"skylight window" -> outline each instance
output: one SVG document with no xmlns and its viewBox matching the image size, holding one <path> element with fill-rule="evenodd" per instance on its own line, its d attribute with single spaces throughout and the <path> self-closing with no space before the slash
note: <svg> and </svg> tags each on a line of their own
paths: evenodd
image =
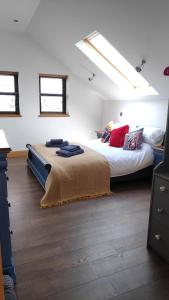
<svg viewBox="0 0 169 300">
<path fill-rule="evenodd" d="M 131 94 L 132 92 L 136 95 L 158 95 L 157 91 L 152 87 L 149 84 L 143 77 L 140 73 L 138 73 L 135 69 L 116 49 L 98 32 L 93 33 L 76 44 L 77 47 L 107 75 L 113 82 L 121 88 L 127 89 Z"/>
</svg>

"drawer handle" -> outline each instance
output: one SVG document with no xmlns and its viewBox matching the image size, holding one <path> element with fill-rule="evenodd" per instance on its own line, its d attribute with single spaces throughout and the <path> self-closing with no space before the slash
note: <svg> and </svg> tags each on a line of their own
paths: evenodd
<svg viewBox="0 0 169 300">
<path fill-rule="evenodd" d="M 157 241 L 159 241 L 161 238 L 160 234 L 155 234 L 154 236 Z"/>
<path fill-rule="evenodd" d="M 167 190 L 165 186 L 160 186 L 160 190 L 161 192 L 165 192 Z"/>
<path fill-rule="evenodd" d="M 157 208 L 157 213 L 161 213 L 160 214 L 164 212 L 164 209 L 162 208 Z"/>
</svg>

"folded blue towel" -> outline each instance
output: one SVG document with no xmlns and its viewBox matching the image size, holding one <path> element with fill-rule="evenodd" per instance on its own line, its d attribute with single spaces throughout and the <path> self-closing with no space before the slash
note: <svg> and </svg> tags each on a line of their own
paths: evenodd
<svg viewBox="0 0 169 300">
<path fill-rule="evenodd" d="M 61 149 L 61 150 L 56 151 L 56 155 L 57 154 L 60 156 L 66 157 L 70 157 L 76 155 L 78 155 L 84 153 L 84 150 L 80 148 L 80 149 L 73 151 L 69 151 Z"/>
<path fill-rule="evenodd" d="M 69 144 L 69 145 L 62 147 L 61 146 L 61 150 L 72 151 L 70 152 L 75 151 L 81 149 L 79 145 L 77 145 Z"/>
<path fill-rule="evenodd" d="M 68 145 L 68 141 L 63 141 L 62 143 L 58 144 L 52 144 L 49 140 L 47 143 L 46 141 L 46 145 L 45 143 L 46 147 L 55 147 L 60 148 Z"/>
<path fill-rule="evenodd" d="M 59 145 L 56 146 L 59 148 L 61 148 L 65 146 L 69 145 L 68 141 L 62 141 L 64 142 Z"/>
<path fill-rule="evenodd" d="M 50 142 L 52 144 L 59 144 L 63 143 L 63 139 L 51 139 Z"/>
</svg>

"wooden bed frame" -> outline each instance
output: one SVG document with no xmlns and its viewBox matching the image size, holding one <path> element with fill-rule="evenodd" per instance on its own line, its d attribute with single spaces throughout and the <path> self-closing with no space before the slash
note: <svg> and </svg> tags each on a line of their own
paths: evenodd
<svg viewBox="0 0 169 300">
<path fill-rule="evenodd" d="M 28 155 L 27 162 L 28 166 L 31 170 L 43 188 L 45 189 L 45 183 L 52 166 L 29 144 L 25 145 L 28 149 Z M 153 169 L 153 165 L 148 167 L 144 169 L 138 171 L 131 174 L 125 175 L 124 176 L 112 177 L 110 179 L 110 183 L 139 180 L 142 179 L 147 180 L 151 180 L 152 176 Z"/>
</svg>

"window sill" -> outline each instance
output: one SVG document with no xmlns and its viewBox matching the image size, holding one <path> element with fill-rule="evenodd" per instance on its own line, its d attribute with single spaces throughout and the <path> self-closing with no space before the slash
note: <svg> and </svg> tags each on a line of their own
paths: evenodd
<svg viewBox="0 0 169 300">
<path fill-rule="evenodd" d="M 69 114 L 57 113 L 42 113 L 38 116 L 41 117 L 70 117 L 70 115 Z"/>
<path fill-rule="evenodd" d="M 13 113 L 13 114 L 4 113 L 6 114 L 0 113 L 0 118 L 4 118 L 13 117 L 11 118 L 18 117 L 22 117 L 22 115 Z"/>
</svg>

